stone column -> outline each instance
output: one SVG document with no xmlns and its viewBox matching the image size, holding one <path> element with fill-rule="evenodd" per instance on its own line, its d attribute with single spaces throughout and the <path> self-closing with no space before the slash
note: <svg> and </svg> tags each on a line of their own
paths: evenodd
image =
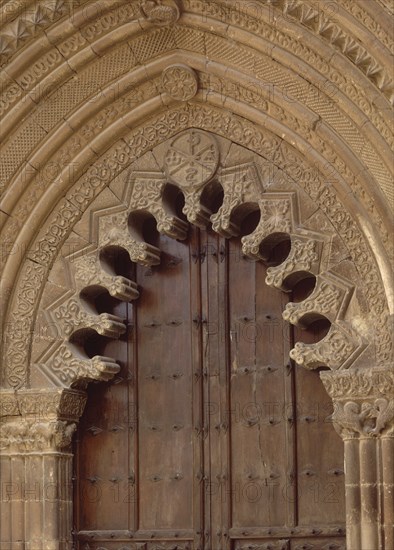
<svg viewBox="0 0 394 550">
<path fill-rule="evenodd" d="M 345 449 L 346 515 L 347 531 L 347 550 L 376 550 L 381 549 L 390 550 L 394 548 L 393 524 L 394 520 L 394 371 L 392 366 L 371 368 L 367 370 L 354 370 L 335 372 L 321 372 L 321 378 L 334 404 L 334 412 L 332 416 L 335 428 L 344 441 Z"/>
<path fill-rule="evenodd" d="M 73 434 L 87 398 L 83 392 L 70 390 L 40 391 L 29 390 L 13 392 L 2 390 L 0 394 L 0 463 L 1 497 L 0 547 L 9 550 L 68 550 L 72 548 L 72 460 L 71 443 Z"/>
</svg>

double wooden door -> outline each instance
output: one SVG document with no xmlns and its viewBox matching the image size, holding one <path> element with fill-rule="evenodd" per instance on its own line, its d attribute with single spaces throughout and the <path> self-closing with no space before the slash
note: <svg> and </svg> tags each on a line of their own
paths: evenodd
<svg viewBox="0 0 394 550">
<path fill-rule="evenodd" d="M 102 299 L 100 307 L 127 317 L 128 333 L 118 342 L 92 341 L 90 351 L 116 357 L 122 370 L 110 384 L 90 385 L 87 410 L 80 424 L 75 444 L 75 545 L 85 550 L 238 550 L 344 548 L 343 446 L 329 421 L 331 406 L 316 372 L 309 372 L 290 364 L 288 354 L 295 338 L 301 338 L 282 319 L 281 314 L 289 296 L 265 286 L 265 266 L 242 257 L 240 240 L 225 240 L 213 233 L 193 228 L 186 243 L 160 236 L 161 265 L 154 268 L 135 267 L 135 277 L 141 288 L 141 297 L 133 304 L 116 304 L 111 300 Z M 322 335 L 310 330 L 302 336 L 312 341 Z"/>
</svg>

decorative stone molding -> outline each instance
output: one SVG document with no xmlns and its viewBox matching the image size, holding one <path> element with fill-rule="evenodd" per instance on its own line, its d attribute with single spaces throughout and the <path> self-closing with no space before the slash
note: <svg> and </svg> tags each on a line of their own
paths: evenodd
<svg viewBox="0 0 394 550">
<path fill-rule="evenodd" d="M 75 280 L 80 289 L 93 285 L 106 288 L 111 296 L 123 301 L 130 301 L 139 298 L 139 292 L 136 283 L 122 276 L 118 276 L 104 271 L 96 253 L 81 256 L 74 259 L 73 263 L 75 271 Z"/>
<path fill-rule="evenodd" d="M 54 309 L 53 317 L 60 329 L 61 333 L 68 337 L 80 329 L 90 329 L 95 331 L 99 334 L 111 338 L 117 338 L 125 332 L 126 328 L 121 318 L 107 313 L 103 313 L 99 315 L 95 315 L 86 311 L 80 301 L 73 298 L 69 299 Z"/>
<path fill-rule="evenodd" d="M 34 3 L 25 10 L 13 21 L 7 24 L 2 30 L 0 34 L 0 53 L 1 65 L 3 65 L 5 60 L 17 51 L 25 42 L 39 33 L 42 28 L 47 27 L 69 12 L 69 4 L 61 0 L 44 0 L 39 3 Z"/>
<path fill-rule="evenodd" d="M 52 421 L 56 419 L 64 420 L 72 423 L 78 421 L 83 412 L 87 398 L 85 393 L 81 391 L 68 389 L 50 390 L 46 389 L 44 390 L 20 390 L 16 391 L 8 390 L 0 390 L 0 420 L 15 420 L 15 417 L 21 416 L 27 419 L 38 422 L 45 422 Z"/>
<path fill-rule="evenodd" d="M 91 380 L 104 381 L 108 381 L 112 379 L 115 374 L 119 372 L 120 368 L 114 359 L 107 357 L 97 355 L 92 358 L 85 356 L 78 356 L 78 352 L 75 348 L 71 348 L 66 340 L 60 345 L 52 346 L 37 360 L 37 366 L 52 380 L 58 385 L 69 387 L 75 387 L 84 388 Z"/>
<path fill-rule="evenodd" d="M 40 453 L 60 451 L 69 447 L 78 421 L 83 412 L 87 398 L 85 393 L 80 391 L 66 389 L 53 391 L 43 390 L 23 390 L 15 392 L 7 390 L 0 390 L 0 450 L 2 455 L 8 453 L 19 454 L 34 452 Z"/>
<path fill-rule="evenodd" d="M 315 239 L 307 239 L 293 235 L 291 239 L 291 250 L 286 260 L 278 266 L 267 268 L 266 284 L 285 291 L 287 290 L 286 281 L 293 273 L 300 272 L 308 272 L 315 276 L 318 272 L 319 268 L 320 253 L 321 243 Z"/>
<path fill-rule="evenodd" d="M 267 197 L 260 200 L 259 205 L 261 215 L 259 224 L 253 233 L 242 238 L 242 250 L 244 254 L 252 259 L 264 259 L 260 247 L 264 240 L 269 237 L 276 234 L 283 235 L 290 234 L 294 226 L 294 221 L 293 217 L 294 209 L 292 203 L 292 197 L 281 197 L 277 195 L 272 196 L 266 195 Z"/>
<path fill-rule="evenodd" d="M 375 366 L 370 369 L 361 369 L 348 371 L 344 371 L 337 373 L 321 372 L 320 376 L 327 392 L 332 399 L 346 400 L 350 397 L 363 399 L 376 397 L 377 398 L 388 395 L 393 391 L 394 385 L 394 367 L 390 365 L 388 366 Z"/>
<path fill-rule="evenodd" d="M 187 66 L 178 64 L 179 65 L 173 65 L 167 68 L 163 72 L 161 82 L 163 91 L 170 95 L 174 100 L 183 101 L 191 100 L 196 94 L 198 90 L 198 80 L 195 71 Z"/>
<path fill-rule="evenodd" d="M 285 170 L 289 166 L 303 183 L 307 192 L 330 220 L 341 239 L 350 243 L 349 254 L 363 279 L 367 303 L 376 327 L 376 341 L 378 362 L 389 360 L 392 346 L 385 308 L 385 298 L 373 260 L 357 226 L 332 190 L 323 185 L 322 177 L 304 161 L 300 161 L 289 146 L 236 116 L 225 115 L 220 111 L 202 106 L 190 105 L 164 113 L 146 126 L 136 129 L 125 141 L 118 144 L 98 163 L 92 166 L 69 193 L 70 200 L 78 204 L 79 210 L 83 211 L 105 186 L 130 163 L 152 147 L 163 141 L 164 137 L 174 135 L 177 129 L 184 129 L 195 123 L 199 128 L 208 129 L 215 128 L 219 135 L 232 135 L 241 145 L 262 152 L 267 160 Z M 8 318 L 10 326 L 26 327 L 23 332 L 11 330 L 5 334 L 8 351 L 6 369 L 13 386 L 18 388 L 26 377 L 29 337 L 33 328 L 30 324 L 33 318 L 34 307 L 40 294 L 40 286 L 44 280 L 44 274 L 54 260 L 58 249 L 71 229 L 76 217 L 73 206 L 66 200 L 60 205 L 60 213 L 56 208 L 48 221 L 48 225 L 38 236 L 30 254 L 34 258 L 34 262 L 27 261 L 22 271 L 17 303 L 25 293 L 25 287 L 30 289 L 27 294 L 29 301 L 22 315 L 15 299 L 13 312 Z M 146 245 L 141 243 L 136 247 L 142 257 L 146 256 Z M 209 219 L 210 213 L 206 212 L 201 221 L 203 227 Z M 33 284 L 29 269 L 41 282 Z M 36 262 L 44 262 L 46 268 Z M 310 237 L 316 239 L 316 232 Z M 197 211 L 199 201 L 194 206 Z"/>
<path fill-rule="evenodd" d="M 244 204 L 249 202 L 253 203 L 265 189 L 258 167 L 253 163 L 246 163 L 231 167 L 223 168 L 220 173 L 220 182 L 223 189 L 224 195 L 223 201 L 217 213 L 211 216 L 212 227 L 217 232 L 227 238 L 234 236 L 239 234 L 240 228 L 236 226 L 232 217 L 233 212 Z"/>
<path fill-rule="evenodd" d="M 296 343 L 294 347 L 290 352 L 290 356 L 297 364 L 309 369 L 313 369 L 326 366 L 333 370 L 344 369 L 348 368 L 360 354 L 364 350 L 365 344 L 361 336 L 351 327 L 349 323 L 342 321 L 336 321 L 331 327 L 328 333 L 322 340 L 315 344 Z"/>
<path fill-rule="evenodd" d="M 3 455 L 7 453 L 13 453 L 34 452 L 41 453 L 47 451 L 57 451 L 66 448 L 70 446 L 73 434 L 76 428 L 76 423 L 72 423 L 65 421 L 37 422 L 29 420 L 17 421 L 16 420 L 0 424 L 0 450 Z"/>
<path fill-rule="evenodd" d="M 1 4 L 0 61 L 2 67 L 0 109 L 5 148 L 0 189 L 5 198 L 1 207 L 2 243 L 16 243 L 0 286 L 10 304 L 5 317 L 6 384 L 16 388 L 29 384 L 31 344 L 34 324 L 49 271 L 71 229 L 94 198 L 130 163 L 175 134 L 192 126 L 232 138 L 234 142 L 264 156 L 276 168 L 285 169 L 299 191 L 313 198 L 327 225 L 306 230 L 295 216 L 289 232 L 292 248 L 283 264 L 267 269 L 267 283 L 286 292 L 302 271 L 316 276 L 318 293 L 284 313 L 300 325 L 310 316 L 324 315 L 333 323 L 327 338 L 313 346 L 298 343 L 292 356 L 309 368 L 325 365 L 338 371 L 321 376 L 335 388 L 335 421 L 345 441 L 348 522 L 348 550 L 394 547 L 392 532 L 392 376 L 389 369 L 371 366 L 371 375 L 349 369 L 365 347 L 355 328 L 366 322 L 372 345 L 361 358 L 364 363 L 376 355 L 379 364 L 389 361 L 392 347 L 384 279 L 385 248 L 390 251 L 391 235 L 379 187 L 392 199 L 392 184 L 385 164 L 393 138 L 385 99 L 392 99 L 394 86 L 387 70 L 392 41 L 378 8 L 388 2 L 377 0 L 374 14 L 368 4 L 345 0 L 318 6 L 306 0 L 278 0 L 268 3 L 239 2 L 234 10 L 228 1 L 182 0 L 185 17 L 177 26 L 181 3 L 170 0 L 95 2 L 53 0 L 27 1 Z M 137 300 L 139 292 L 135 282 L 105 269 L 97 251 L 113 244 L 127 250 L 132 260 L 148 266 L 160 263 L 160 250 L 144 240 L 129 220 L 130 211 L 147 211 L 156 221 L 158 229 L 174 238 L 184 238 L 188 225 L 167 209 L 162 199 L 166 183 L 178 184 L 185 196 L 187 221 L 203 227 L 212 222 L 215 230 L 229 238 L 241 232 L 234 212 L 243 205 L 266 200 L 272 181 L 251 165 L 216 166 L 214 154 L 212 173 L 206 181 L 188 186 L 159 171 L 149 204 L 130 205 L 98 221 L 98 248 L 72 258 L 70 268 L 72 284 L 64 297 L 46 310 L 51 319 L 56 318 L 60 340 L 41 356 L 47 370 L 42 372 L 51 384 L 83 387 L 90 380 L 109 380 L 119 368 L 114 359 L 81 357 L 69 339 L 81 329 L 112 332 L 115 337 L 125 328 L 119 319 L 103 319 L 86 309 L 79 293 L 96 284 L 118 300 Z M 31 434 L 43 454 L 62 454 L 68 463 L 43 461 L 45 475 L 71 479 L 67 442 L 84 400 L 79 392 L 54 393 L 49 400 L 33 390 L 25 396 L 12 392 L 1 396 L 5 434 L 11 423 L 23 446 L 14 440 L 12 450 L 24 455 L 23 471 L 28 477 Z M 36 517 L 28 502 L 23 503 L 27 519 L 21 530 L 32 548 L 71 546 L 70 494 L 42 519 L 43 540 L 37 541 L 28 535 Z M 209 59 L 204 71 L 195 72 L 201 93 L 191 96 L 194 89 L 192 74 L 185 75 L 190 87 L 177 86 L 171 100 L 190 102 L 157 112 L 169 97 L 160 97 L 161 73 L 172 62 L 201 67 L 201 59 Z M 335 264 L 327 274 L 327 233 L 333 234 L 346 252 L 340 257 L 358 274 L 342 286 L 331 283 L 330 274 L 337 276 Z M 220 180 L 225 195 L 222 207 L 215 216 L 200 200 L 205 186 Z M 272 204 L 266 203 L 266 218 L 252 239 L 246 239 L 246 251 L 259 261 L 262 241 L 274 235 L 264 227 Z M 87 172 L 44 179 L 48 165 L 79 167 L 82 151 Z M 81 322 L 64 323 L 57 307 L 72 311 L 75 300 Z M 295 81 L 297 90 L 293 102 L 285 95 Z M 36 417 L 41 405 L 50 411 L 48 418 Z M 117 102 L 109 101 L 113 85 L 117 85 Z M 286 212 L 273 231 L 286 226 Z M 282 98 L 282 103 L 271 97 L 273 88 Z M 91 83 L 99 83 L 96 96 L 92 95 Z M 123 121 L 132 133 L 119 132 Z M 105 158 L 100 155 L 120 139 Z M 151 177 L 141 175 L 141 188 Z M 53 92 L 53 101 L 39 102 Z M 295 40 L 295 33 L 312 40 Z M 264 90 L 265 82 L 272 82 L 272 89 Z M 29 230 L 37 239 L 25 239 Z M 57 205 L 55 196 L 67 198 Z M 24 263 L 15 256 L 28 256 Z M 184 58 L 173 52 L 186 51 Z M 137 82 L 142 72 L 144 83 Z"/>
<path fill-rule="evenodd" d="M 283 318 L 293 324 L 302 326 L 304 319 L 313 320 L 317 317 L 321 316 L 326 318 L 333 322 L 337 319 L 341 319 L 346 311 L 348 305 L 353 292 L 353 286 L 347 281 L 329 272 L 327 272 L 317 277 L 315 288 L 311 295 L 300 303 L 294 303 L 290 302 L 286 307 L 283 313 Z"/>
<path fill-rule="evenodd" d="M 141 14 L 150 22 L 156 25 L 170 25 L 175 23 L 180 18 L 180 9 L 176 0 L 142 0 L 140 3 Z"/>
<path fill-rule="evenodd" d="M 148 212 L 155 217 L 157 225 L 157 230 L 161 233 L 165 234 L 172 238 L 183 240 L 187 237 L 188 224 L 179 218 L 173 208 L 164 202 L 164 195 L 168 181 L 162 173 L 152 172 L 144 172 L 136 175 L 130 183 L 130 188 L 133 191 L 128 199 L 128 213 L 135 212 Z"/>
<path fill-rule="evenodd" d="M 391 101 L 393 100 L 394 88 L 394 83 L 385 70 L 363 46 L 360 42 L 350 36 L 344 28 L 339 25 L 335 19 L 338 9 L 335 4 L 329 5 L 325 8 L 315 8 L 300 0 L 280 0 L 274 4 L 282 9 L 284 15 L 295 19 L 307 28 L 313 31 L 338 49 L 368 77 L 387 97 Z"/>
</svg>

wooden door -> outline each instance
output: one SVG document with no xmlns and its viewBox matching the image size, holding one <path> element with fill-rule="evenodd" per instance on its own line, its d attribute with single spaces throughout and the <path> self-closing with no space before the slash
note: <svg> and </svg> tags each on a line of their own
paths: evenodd
<svg viewBox="0 0 394 550">
<path fill-rule="evenodd" d="M 153 268 L 135 267 L 135 277 L 141 288 L 141 297 L 135 304 L 117 304 L 114 300 L 102 299 L 97 307 L 125 316 L 129 325 L 127 333 L 119 342 L 91 341 L 89 353 L 115 356 L 121 364 L 121 373 L 109 384 L 91 384 L 88 405 L 79 427 L 75 445 L 75 539 L 77 548 L 88 550 L 239 550 L 344 548 L 344 487 L 342 443 L 328 419 L 332 410 L 317 373 L 294 367 L 287 357 L 294 340 L 293 329 L 283 322 L 281 314 L 289 296 L 265 286 L 265 266 L 243 258 L 239 239 L 225 240 L 214 233 L 193 228 L 186 243 L 160 236 L 161 265 Z M 320 338 L 322 333 L 310 330 L 296 333 L 296 338 L 312 341 Z M 300 299 L 307 290 L 306 283 L 296 289 L 292 299 Z"/>
</svg>

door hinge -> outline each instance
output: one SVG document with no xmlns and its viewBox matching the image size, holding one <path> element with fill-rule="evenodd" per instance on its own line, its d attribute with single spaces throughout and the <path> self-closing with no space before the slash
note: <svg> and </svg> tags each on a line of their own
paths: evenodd
<svg viewBox="0 0 394 550">
<path fill-rule="evenodd" d="M 202 249 L 196 250 L 193 251 L 191 256 L 195 264 L 199 262 L 202 263 L 205 261 L 206 255 L 206 247 L 203 247 Z"/>
</svg>

